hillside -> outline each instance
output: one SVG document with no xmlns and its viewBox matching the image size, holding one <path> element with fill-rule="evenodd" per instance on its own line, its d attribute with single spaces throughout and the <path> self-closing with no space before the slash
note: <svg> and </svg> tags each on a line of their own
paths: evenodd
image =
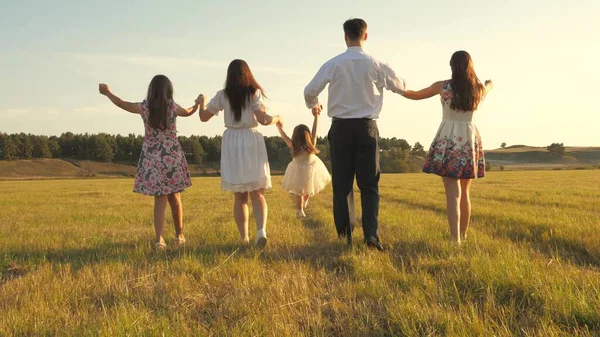
<svg viewBox="0 0 600 337">
<path fill-rule="evenodd" d="M 502 165 L 507 168 L 511 169 L 528 168 L 574 168 L 594 166 L 600 164 L 600 147 L 566 147 L 566 151 L 565 156 L 557 157 L 549 153 L 545 147 L 534 147 L 518 145 L 501 149 L 490 150 L 486 151 L 486 159 L 493 165 Z"/>
<path fill-rule="evenodd" d="M 34 159 L 30 160 L 0 161 L 0 179 L 28 179 L 51 178 L 66 178 L 81 177 L 104 176 L 133 176 L 135 173 L 135 166 L 128 165 L 87 161 L 66 160 L 58 159 Z"/>
</svg>

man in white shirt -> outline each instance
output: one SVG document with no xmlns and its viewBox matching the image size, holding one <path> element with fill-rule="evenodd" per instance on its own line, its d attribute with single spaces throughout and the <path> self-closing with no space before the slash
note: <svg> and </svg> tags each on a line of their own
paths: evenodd
<svg viewBox="0 0 600 337">
<path fill-rule="evenodd" d="M 343 26 L 347 51 L 335 57 L 324 64 L 304 90 L 305 101 L 308 108 L 312 109 L 313 114 L 320 113 L 318 96 L 328 83 L 328 116 L 332 118 L 332 124 L 328 136 L 332 166 L 332 174 L 334 219 L 338 235 L 346 238 L 349 246 L 352 242 L 352 224 L 355 220 L 348 210 L 354 208 L 352 195 L 354 174 L 361 192 L 362 220 L 365 242 L 369 247 L 383 250 L 378 233 L 378 221 L 379 199 L 378 183 L 380 178 L 379 155 L 379 135 L 376 121 L 382 108 L 384 88 L 398 94 L 405 93 L 405 83 L 403 79 L 398 78 L 388 65 L 375 59 L 364 52 L 362 47 L 367 38 L 367 24 L 363 19 L 355 18 L 346 21 Z"/>
</svg>

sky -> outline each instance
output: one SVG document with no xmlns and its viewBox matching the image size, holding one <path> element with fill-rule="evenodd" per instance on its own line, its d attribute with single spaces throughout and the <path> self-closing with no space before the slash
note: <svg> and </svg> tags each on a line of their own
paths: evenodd
<svg viewBox="0 0 600 337">
<path fill-rule="evenodd" d="M 486 149 L 498 148 L 501 143 L 543 146 L 558 142 L 571 146 L 599 146 L 600 105 L 597 99 L 600 74 L 600 44 L 595 32 L 600 31 L 600 0 L 537 0 L 471 1 L 400 1 L 376 0 L 353 2 L 335 0 L 271 1 L 128 1 L 0 0 L 0 132 L 57 135 L 68 131 L 80 133 L 142 134 L 144 129 L 141 118 L 118 109 L 96 91 L 99 82 L 107 83 L 115 94 L 128 101 L 143 101 L 150 79 L 157 74 L 165 74 L 173 81 L 176 103 L 189 107 L 200 92 L 211 98 L 223 86 L 228 63 L 235 58 L 245 59 L 268 96 L 269 113 L 282 115 L 288 132 L 299 123 L 311 125 L 313 117 L 304 105 L 303 89 L 323 63 L 345 50 L 342 25 L 347 18 L 360 17 L 368 23 L 367 52 L 390 65 L 399 76 L 405 79 L 409 89 L 417 90 L 450 77 L 449 58 L 455 50 L 467 50 L 473 58 L 476 72 L 481 80 L 493 79 L 495 86 L 478 110 L 476 120 Z M 381 136 L 403 138 L 412 144 L 419 142 L 427 147 L 435 135 L 442 113 L 439 97 L 412 102 L 387 90 L 384 95 L 384 106 L 378 122 Z M 202 124 L 196 115 L 178 120 L 179 134 L 218 135 L 224 131 L 222 116 Z M 330 126 L 329 117 L 320 119 L 318 135 L 325 136 Z M 266 136 L 278 135 L 275 126 L 260 128 Z M 320 99 L 326 104 L 326 89 Z"/>
</svg>

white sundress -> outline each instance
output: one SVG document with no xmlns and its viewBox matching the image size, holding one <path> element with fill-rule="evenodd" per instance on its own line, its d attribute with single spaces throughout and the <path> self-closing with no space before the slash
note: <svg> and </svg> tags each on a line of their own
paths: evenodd
<svg viewBox="0 0 600 337">
<path fill-rule="evenodd" d="M 293 194 L 303 196 L 307 195 L 312 196 L 323 190 L 331 180 L 331 177 L 324 163 L 314 154 L 308 154 L 306 152 L 294 158 L 288 165 L 283 179 L 282 188 L 286 191 Z"/>
<path fill-rule="evenodd" d="M 260 90 L 257 90 L 243 110 L 239 121 L 234 121 L 234 113 L 225 94 L 224 90 L 220 90 L 207 105 L 207 110 L 216 116 L 223 110 L 226 130 L 223 134 L 221 148 L 221 186 L 223 190 L 239 193 L 271 188 L 271 180 L 269 163 L 263 135 L 257 129 L 258 123 L 254 114 L 255 110 L 265 110 Z"/>
</svg>

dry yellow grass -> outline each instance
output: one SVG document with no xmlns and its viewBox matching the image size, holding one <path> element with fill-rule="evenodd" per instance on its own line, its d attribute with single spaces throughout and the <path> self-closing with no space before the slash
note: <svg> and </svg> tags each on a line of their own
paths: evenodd
<svg viewBox="0 0 600 337">
<path fill-rule="evenodd" d="M 232 196 L 219 190 L 219 178 L 194 178 L 194 186 L 183 195 L 185 229 L 189 244 L 182 250 L 169 249 L 165 255 L 152 253 L 152 199 L 131 193 L 132 179 L 40 181 L 1 181 L 0 191 L 0 336 L 299 336 L 599 336 L 600 330 L 600 175 L 597 171 L 549 171 L 541 172 L 493 172 L 473 185 L 473 227 L 467 242 L 459 247 L 448 240 L 443 191 L 439 178 L 422 174 L 383 175 L 381 182 L 381 233 L 387 249 L 384 253 L 368 250 L 359 242 L 350 250 L 335 237 L 332 220 L 330 188 L 310 202 L 308 221 L 295 220 L 291 198 L 279 188 L 280 177 L 274 179 L 275 188 L 267 194 L 270 210 L 268 230 L 270 243 L 263 252 L 239 245 L 230 209 Z"/>
</svg>

